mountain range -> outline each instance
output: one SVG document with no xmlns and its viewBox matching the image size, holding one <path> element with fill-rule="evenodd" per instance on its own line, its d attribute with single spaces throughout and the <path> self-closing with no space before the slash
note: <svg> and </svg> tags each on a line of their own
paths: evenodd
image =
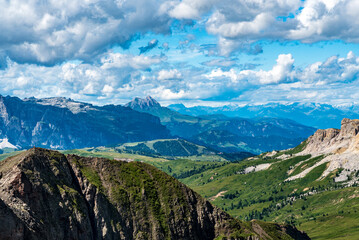
<svg viewBox="0 0 359 240">
<path fill-rule="evenodd" d="M 304 125 L 322 129 L 334 127 L 339 128 L 341 120 L 344 118 L 359 119 L 359 105 L 354 104 L 350 105 L 340 105 L 336 106 L 332 105 L 316 103 L 301 103 L 295 102 L 293 103 L 288 103 L 284 104 L 280 103 L 271 103 L 260 105 L 246 105 L 242 106 L 236 105 L 227 105 L 219 107 L 199 106 L 187 107 L 182 104 L 172 104 L 167 107 L 182 114 L 193 116 L 196 116 L 218 114 L 222 114 L 229 117 L 258 118 L 281 118 L 290 119 Z"/>
<path fill-rule="evenodd" d="M 230 152 L 236 152 L 245 151 L 255 153 L 259 153 L 276 149 L 287 149 L 295 146 L 305 139 L 315 131 L 315 128 L 305 126 L 292 120 L 281 118 L 257 118 L 229 117 L 222 114 L 218 114 L 195 116 L 186 115 L 162 106 L 154 99 L 149 96 L 145 99 L 137 98 L 125 105 L 137 111 L 151 114 L 160 118 L 161 123 L 165 125 L 173 136 L 178 136 L 202 145 L 209 146 L 219 151 Z"/>
<path fill-rule="evenodd" d="M 284 149 L 293 147 L 313 133 L 316 129 L 299 124 L 292 120 L 276 118 L 264 118 L 250 119 L 237 117 L 233 118 L 221 114 L 196 117 L 182 114 L 160 105 L 155 99 L 148 97 L 144 99 L 136 98 L 124 106 L 116 105 L 97 106 L 64 98 L 48 98 L 38 99 L 34 98 L 20 99 L 16 97 L 0 96 L 0 135 L 1 145 L 5 148 L 28 148 L 34 146 L 44 147 L 54 149 L 68 149 L 104 146 L 132 142 L 138 142 L 158 139 L 181 138 L 185 139 L 196 144 L 207 146 L 217 151 L 230 152 L 249 152 L 257 154 L 275 149 Z"/>
<path fill-rule="evenodd" d="M 16 97 L 6 97 L 0 96 L 0 138 L 6 139 L 13 145 L 23 148 L 38 146 L 56 149 L 69 149 L 122 143 L 127 142 L 149 140 L 170 137 L 169 131 L 160 122 L 158 118 L 148 114 L 135 111 L 129 108 L 118 105 L 95 106 L 90 104 L 78 102 L 70 99 L 60 98 L 53 98 L 39 99 L 31 98 L 22 100 Z"/>
<path fill-rule="evenodd" d="M 307 235 L 291 226 L 259 221 L 244 222 L 237 220 L 213 205 L 183 184 L 166 174 L 147 164 L 138 162 L 128 162 L 96 158 L 86 158 L 73 155 L 66 156 L 58 152 L 39 148 L 33 148 L 0 162 L 0 239 L 22 240 L 63 239 L 200 239 L 244 239 L 248 240 L 291 239 L 310 239 Z"/>
</svg>

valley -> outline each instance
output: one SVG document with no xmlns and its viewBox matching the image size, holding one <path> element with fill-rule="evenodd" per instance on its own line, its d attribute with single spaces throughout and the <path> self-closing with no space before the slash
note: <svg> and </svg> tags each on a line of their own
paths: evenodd
<svg viewBox="0 0 359 240">
<path fill-rule="evenodd" d="M 236 218 L 246 221 L 253 219 L 291 224 L 306 232 L 313 239 L 355 239 L 359 232 L 358 215 L 359 207 L 359 172 L 356 165 L 352 165 L 350 161 L 356 162 L 355 158 L 346 160 L 346 156 L 357 155 L 357 146 L 356 135 L 359 125 L 357 121 L 345 119 L 342 122 L 342 129 L 334 132 L 337 134 L 322 134 L 333 130 L 318 130 L 315 134 L 295 148 L 287 150 L 269 152 L 237 162 L 231 162 L 225 159 L 214 161 L 207 161 L 183 157 L 175 159 L 156 158 L 146 159 L 132 154 L 132 159 L 146 162 L 175 177 L 210 201 Z M 103 151 L 91 152 L 80 150 L 73 152 L 82 155 L 98 155 L 106 157 L 120 156 L 120 153 L 112 153 L 104 149 Z M 328 149 L 328 142 L 332 143 L 332 147 Z M 346 150 L 337 151 L 338 148 Z"/>
<path fill-rule="evenodd" d="M 122 131 L 129 131 L 133 135 L 120 136 L 113 138 L 107 138 L 108 144 L 97 143 L 92 147 L 83 147 L 90 144 L 81 140 L 83 136 L 79 135 L 71 140 L 58 141 L 55 131 L 61 131 L 62 125 L 53 125 L 50 135 L 46 135 L 47 143 L 63 145 L 61 152 L 67 156 L 74 156 L 103 158 L 127 164 L 143 163 L 151 165 L 173 177 L 192 189 L 220 209 L 238 220 L 246 222 L 254 220 L 292 225 L 307 233 L 311 239 L 354 239 L 359 233 L 357 221 L 359 208 L 359 166 L 357 162 L 359 120 L 342 119 L 341 129 L 316 130 L 299 124 L 291 120 L 266 118 L 254 119 L 232 118 L 221 115 L 210 115 L 197 117 L 180 114 L 162 106 L 153 99 L 149 97 L 145 99 L 136 99 L 125 106 L 111 106 L 97 107 L 62 98 L 20 100 L 11 98 L 3 98 L 3 124 L 3 152 L 0 156 L 0 160 L 9 159 L 25 153 L 26 147 L 11 144 L 15 141 L 8 135 L 15 119 L 22 116 L 10 111 L 9 104 L 13 101 L 28 108 L 51 109 L 52 113 L 63 112 L 79 121 L 92 118 L 100 119 L 107 126 L 118 117 L 113 123 L 125 124 L 126 128 L 121 127 Z M 45 131 L 39 129 L 30 139 L 31 144 L 45 137 Z M 53 117 L 46 118 L 46 113 L 42 118 L 43 130 L 45 125 L 58 124 Z M 100 180 L 90 170 L 88 177 L 99 188 Z M 26 136 L 26 128 L 15 127 L 14 133 Z M 128 121 L 130 116 L 140 119 L 132 126 Z M 102 133 L 94 139 L 105 139 L 110 130 L 104 130 L 108 133 Z M 36 119 L 28 126 L 40 126 Z M 135 136 L 132 141 L 126 140 L 130 136 Z M 149 118 L 151 123 L 154 128 L 147 125 Z M 152 135 L 151 131 L 157 131 L 156 135 Z M 83 123 L 84 130 L 89 126 Z M 335 221 L 335 227 L 330 227 Z M 134 133 L 131 128 L 137 129 Z"/>
</svg>

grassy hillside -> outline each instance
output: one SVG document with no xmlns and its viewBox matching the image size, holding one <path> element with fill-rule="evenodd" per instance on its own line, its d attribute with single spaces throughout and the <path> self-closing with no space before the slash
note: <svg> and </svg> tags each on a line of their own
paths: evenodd
<svg viewBox="0 0 359 240">
<path fill-rule="evenodd" d="M 12 156 L 16 155 L 20 153 L 20 151 L 15 151 L 8 153 L 4 153 L 0 154 L 0 161 Z"/>
<path fill-rule="evenodd" d="M 333 179 L 340 171 L 333 172 L 324 179 L 318 180 L 322 173 L 327 168 L 326 164 L 319 165 L 303 178 L 288 182 L 286 179 L 303 171 L 321 160 L 323 156 L 312 157 L 308 155 L 302 156 L 294 156 L 286 160 L 279 159 L 284 154 L 294 154 L 301 150 L 306 142 L 292 150 L 280 153 L 270 157 L 263 155 L 236 163 L 207 161 L 194 161 L 190 159 L 182 159 L 170 160 L 162 158 L 153 158 L 146 156 L 122 154 L 115 152 L 97 152 L 82 150 L 70 151 L 84 156 L 99 156 L 111 158 L 117 157 L 128 158 L 149 163 L 175 177 L 227 212 L 241 220 L 247 220 L 256 219 L 281 223 L 290 223 L 307 232 L 312 239 L 355 239 L 359 234 L 359 212 L 359 187 L 346 187 L 340 183 L 335 183 Z M 263 171 L 249 172 L 252 166 L 264 166 Z"/>
<path fill-rule="evenodd" d="M 140 161 L 148 163 L 175 177 L 227 212 L 239 219 L 246 220 L 256 219 L 260 220 L 294 224 L 301 230 L 305 230 L 312 239 L 356 239 L 359 234 L 359 187 L 353 186 L 347 187 L 341 183 L 337 183 L 333 180 L 340 173 L 341 169 L 332 172 L 325 178 L 319 178 L 327 167 L 326 163 L 317 166 L 304 177 L 293 181 L 285 181 L 289 177 L 299 174 L 322 160 L 324 156 L 311 157 L 311 155 L 293 156 L 305 147 L 306 141 L 297 147 L 288 151 L 282 151 L 272 156 L 264 154 L 235 163 L 223 160 L 214 159 L 204 155 L 201 160 L 190 157 L 175 158 L 170 160 L 164 157 L 153 157 L 136 154 L 121 153 L 114 148 L 93 148 L 77 150 L 63 151 L 67 154 L 76 154 L 82 156 L 92 156 L 129 161 Z M 284 154 L 291 157 L 285 160 L 281 159 Z"/>
<path fill-rule="evenodd" d="M 182 139 L 162 139 L 156 140 L 143 142 L 127 143 L 115 146 L 114 149 L 119 152 L 147 155 L 153 156 L 154 155 L 161 156 L 180 157 L 197 156 L 205 154 L 206 155 L 215 155 L 216 152 L 205 147 L 187 141 Z"/>
<path fill-rule="evenodd" d="M 297 156 L 287 160 L 273 159 L 260 159 L 229 164 L 194 175 L 181 180 L 186 184 L 232 215 L 244 220 L 259 219 L 267 221 L 284 222 L 294 224 L 300 229 L 306 231 L 311 238 L 316 239 L 356 239 L 359 234 L 359 212 L 359 187 L 346 187 L 340 183 L 335 183 L 333 179 L 338 173 L 333 171 L 327 178 L 319 180 L 320 176 L 326 168 L 327 164 L 319 165 L 303 178 L 288 182 L 284 181 L 289 177 L 303 171 L 308 167 L 321 160 L 322 156 L 313 158 L 309 155 L 305 156 Z M 258 165 L 270 162 L 270 167 L 265 170 L 243 174 L 244 170 L 250 165 Z M 329 227 L 334 224 L 334 227 Z"/>
<path fill-rule="evenodd" d="M 87 157 L 91 156 L 98 157 L 102 157 L 112 159 L 120 159 L 124 161 L 139 161 L 143 162 L 148 163 L 173 176 L 179 179 L 182 179 L 205 171 L 211 169 L 215 168 L 229 164 L 229 162 L 222 159 L 218 160 L 219 159 L 206 158 L 203 155 L 203 159 L 197 160 L 194 158 L 181 158 L 170 160 L 164 158 L 156 157 L 152 157 L 134 154 L 123 153 L 119 153 L 111 148 L 103 148 L 102 151 L 90 149 L 73 150 L 63 151 L 64 154 L 75 154 L 81 156 Z M 202 160 L 205 158 L 206 161 Z"/>
<path fill-rule="evenodd" d="M 115 153 L 124 154 L 118 156 L 126 156 L 127 153 L 129 157 L 134 156 L 146 156 L 154 158 L 163 158 L 171 160 L 178 159 L 188 159 L 196 161 L 238 161 L 250 157 L 255 156 L 248 152 L 224 153 L 203 146 L 181 139 L 161 139 L 149 141 L 141 142 L 134 142 L 110 146 L 104 147 L 88 148 L 82 149 L 88 152 L 92 152 L 96 154 L 103 152 L 106 154 L 110 153 L 115 154 Z"/>
<path fill-rule="evenodd" d="M 61 238 L 63 232 L 68 235 L 68 229 L 74 229 L 74 237 L 79 231 L 86 233 L 86 239 L 95 238 L 90 236 L 94 226 L 98 237 L 115 239 L 123 236 L 127 239 L 281 239 L 309 239 L 306 234 L 301 232 L 287 224 L 275 224 L 262 221 L 239 221 L 212 205 L 198 194 L 170 176 L 150 165 L 139 162 L 126 160 L 110 160 L 102 158 L 89 158 L 73 155 L 64 156 L 58 152 L 39 148 L 34 148 L 1 162 L 1 170 L 0 175 L 4 177 L 1 201 L 7 201 L 11 193 L 11 202 L 20 202 L 22 206 L 26 205 L 26 209 L 22 208 L 19 219 L 14 215 L 2 215 L 2 221 L 14 221 L 12 217 L 25 226 L 38 226 L 35 231 L 26 230 L 27 237 L 34 238 L 35 233 L 48 239 L 56 239 Z M 13 175 L 17 176 L 21 170 L 21 178 L 29 186 L 37 186 L 26 188 L 26 193 L 19 194 L 17 190 L 8 192 L 13 188 Z M 212 162 L 212 166 L 206 162 L 202 161 L 197 163 L 202 165 L 204 171 L 214 168 L 223 167 L 228 163 Z M 181 160 L 150 159 L 146 157 L 141 159 L 159 163 L 176 162 Z M 63 224 L 63 219 L 55 217 L 60 214 L 68 219 L 76 219 L 69 225 Z M 4 205 L 12 211 L 20 211 L 18 205 Z M 2 233 L 3 239 L 10 239 L 11 233 L 3 235 L 4 227 Z M 34 201 L 27 196 L 44 196 Z M 76 150 L 75 153 L 86 154 L 87 150 Z M 35 214 L 33 219 L 28 219 L 29 212 Z M 23 182 L 19 182 L 20 190 L 22 186 Z M 184 168 L 189 162 L 179 167 Z M 24 232 L 19 231 L 21 238 Z M 91 217 L 92 222 L 86 222 Z M 87 194 L 85 199 L 82 194 Z"/>
</svg>

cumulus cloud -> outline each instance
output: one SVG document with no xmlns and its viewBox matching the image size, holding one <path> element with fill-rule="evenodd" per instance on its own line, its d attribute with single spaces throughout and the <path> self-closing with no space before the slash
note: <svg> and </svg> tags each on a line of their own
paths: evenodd
<svg viewBox="0 0 359 240">
<path fill-rule="evenodd" d="M 184 1 L 180 1 L 172 2 L 172 7 L 173 7 L 169 12 L 170 16 L 175 18 L 178 19 L 199 19 L 203 13 L 204 13 L 210 10 L 218 0 L 182 0 Z"/>
<path fill-rule="evenodd" d="M 291 54 L 282 54 L 278 56 L 277 62 L 272 69 L 267 71 L 261 70 L 247 70 L 237 71 L 233 68 L 227 71 L 220 69 L 213 70 L 210 74 L 203 75 L 211 81 L 218 81 L 220 78 L 224 83 L 227 79 L 226 85 L 232 87 L 238 95 L 231 100 L 251 102 L 285 101 L 289 102 L 294 101 L 331 103 L 335 104 L 352 102 L 356 98 L 356 93 L 359 88 L 359 57 L 355 56 L 353 52 L 349 52 L 345 58 L 341 58 L 337 56 L 333 56 L 322 62 L 318 62 L 310 64 L 303 69 L 294 67 L 294 60 Z"/>
<path fill-rule="evenodd" d="M 5 70 L 0 70 L 0 83 L 3 87 L 2 94 L 15 95 L 21 97 L 29 97 L 29 95 L 38 97 L 67 96 L 75 99 L 84 100 L 98 101 L 100 97 L 107 97 L 107 101 L 112 96 L 122 93 L 133 94 L 129 90 L 135 90 L 132 85 L 135 83 L 146 87 L 146 82 L 143 78 L 142 69 L 146 73 L 148 69 L 162 62 L 163 58 L 155 56 L 150 57 L 141 55 L 137 56 L 127 54 L 113 53 L 109 53 L 101 59 L 100 64 L 74 63 L 69 62 L 51 67 L 47 66 L 41 66 L 34 64 L 21 64 L 8 60 L 8 66 Z M 138 91 L 143 90 L 142 86 Z"/>
<path fill-rule="evenodd" d="M 114 45 L 127 46 L 133 37 L 149 31 L 156 33 L 166 33 L 170 32 L 171 19 L 168 15 L 168 9 L 162 6 L 163 1 L 152 0 L 122 1 L 107 0 L 103 1 L 96 0 L 84 1 L 79 0 L 63 1 L 10 1 L 0 0 L 0 29 L 1 33 L 0 48 L 13 60 L 20 63 L 38 63 L 46 65 L 51 65 L 71 59 L 80 59 L 86 61 L 91 61 Z"/>
<path fill-rule="evenodd" d="M 359 20 L 357 16 L 357 11 L 359 4 L 357 0 L 269 0 L 265 1 L 261 0 L 252 1 L 246 0 L 147 0 L 128 1 L 108 0 L 95 0 L 83 1 L 79 0 L 51 1 L 27 1 L 23 0 L 13 1 L 0 0 L 0 30 L 2 34 L 0 41 L 0 56 L 4 55 L 19 63 L 34 63 L 46 65 L 54 65 L 65 61 L 78 59 L 88 62 L 92 62 L 113 46 L 129 47 L 131 41 L 149 32 L 157 34 L 170 34 L 175 18 L 185 25 L 195 19 L 199 25 L 205 25 L 208 33 L 218 36 L 219 54 L 227 56 L 238 50 L 251 54 L 259 54 L 262 50 L 255 42 L 261 39 L 278 40 L 299 40 L 303 42 L 315 42 L 325 40 L 340 39 L 349 42 L 359 42 Z M 142 54 L 157 46 L 156 40 L 139 49 Z M 168 49 L 164 44 L 163 49 Z"/>
<path fill-rule="evenodd" d="M 170 70 L 163 70 L 159 71 L 158 76 L 158 80 L 178 80 L 182 78 L 182 74 L 176 69 L 172 69 Z"/>
<path fill-rule="evenodd" d="M 227 56 L 237 49 L 241 50 L 244 43 L 252 43 L 261 39 L 282 40 L 298 40 L 311 43 L 326 40 L 340 39 L 349 42 L 359 42 L 359 22 L 356 11 L 359 7 L 358 0 L 308 0 L 304 1 L 300 0 L 270 0 L 266 1 L 228 0 L 217 1 L 187 0 L 177 2 L 175 0 L 170 7 L 170 15 L 175 18 L 180 19 L 199 19 L 206 24 L 207 32 L 219 37 L 219 54 Z"/>
<path fill-rule="evenodd" d="M 359 31 L 358 27 L 359 23 L 357 12 L 353 9 L 358 9 L 359 5 L 358 1 L 354 0 L 334 0 L 330 1 L 320 0 L 310 0 L 304 2 L 303 8 L 296 18 L 297 22 L 296 28 L 290 30 L 288 34 L 288 38 L 302 40 L 305 42 L 312 42 L 324 40 L 341 39 L 351 42 L 359 42 Z"/>
<path fill-rule="evenodd" d="M 333 56 L 322 62 L 312 63 L 303 68 L 295 67 L 295 62 L 291 54 L 280 54 L 272 68 L 266 71 L 262 70 L 241 70 L 237 66 L 223 67 L 208 72 L 208 68 L 187 66 L 179 70 L 174 66 L 170 68 L 161 56 L 151 56 L 124 54 L 110 52 L 101 58 L 98 64 L 92 64 L 76 62 L 68 62 L 60 65 L 50 66 L 41 66 L 34 64 L 19 64 L 8 59 L 8 67 L 0 71 L 0 83 L 2 87 L 2 93 L 22 97 L 33 97 L 66 96 L 77 100 L 88 101 L 99 104 L 126 102 L 134 96 L 151 95 L 159 100 L 174 101 L 179 99 L 184 100 L 199 100 L 208 99 L 220 101 L 244 101 L 248 102 L 285 101 L 307 101 L 328 102 L 339 101 L 344 102 L 356 99 L 359 88 L 359 59 L 353 52 L 349 52 L 346 57 Z M 232 63 L 222 63 L 226 66 L 230 66 Z M 223 64 L 219 62 L 213 64 Z"/>
<path fill-rule="evenodd" d="M 284 82 L 292 82 L 295 78 L 295 73 L 293 69 L 294 60 L 291 54 L 282 54 L 278 56 L 277 63 L 271 70 L 267 71 L 261 70 L 257 71 L 253 70 L 243 70 L 239 72 L 235 71 L 233 68 L 228 71 L 223 71 L 220 69 L 213 70 L 210 74 L 206 75 L 208 78 L 225 77 L 229 78 L 232 82 L 247 81 L 252 84 L 276 84 Z"/>
</svg>

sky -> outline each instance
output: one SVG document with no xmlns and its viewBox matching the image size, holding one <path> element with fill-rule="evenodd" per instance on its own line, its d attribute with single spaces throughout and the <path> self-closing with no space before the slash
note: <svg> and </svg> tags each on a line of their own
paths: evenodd
<svg viewBox="0 0 359 240">
<path fill-rule="evenodd" d="M 333 105 L 359 103 L 359 0 L 142 0 L 10 0 L 0 0 L 0 94 L 21 97 L 64 97 L 100 105 L 109 104 L 123 104 L 135 97 L 152 96 L 162 104 L 181 103 L 188 105 L 260 104 L 272 102 L 308 102 L 325 103 Z"/>
</svg>

